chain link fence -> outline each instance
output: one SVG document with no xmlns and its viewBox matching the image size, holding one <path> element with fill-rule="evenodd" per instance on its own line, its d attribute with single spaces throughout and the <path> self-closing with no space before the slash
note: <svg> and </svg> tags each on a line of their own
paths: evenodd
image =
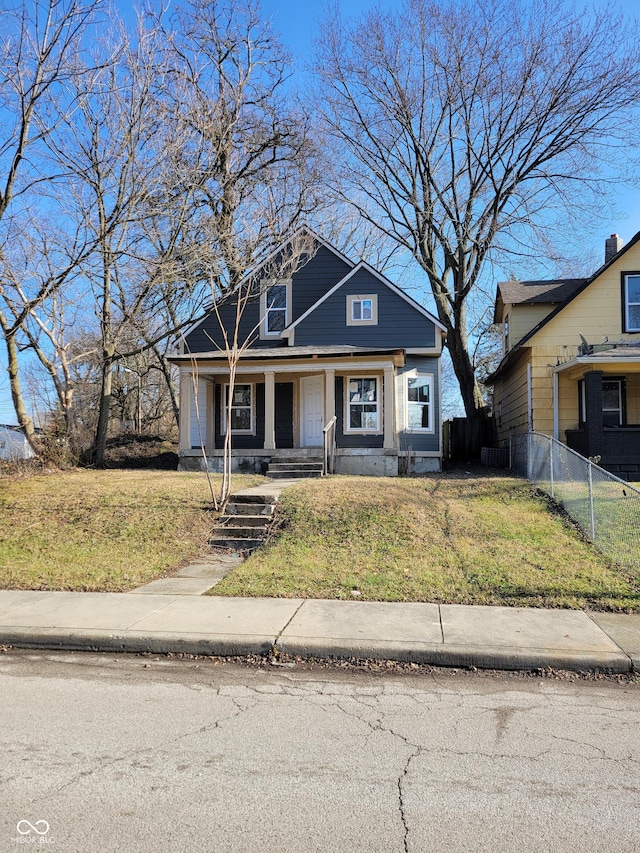
<svg viewBox="0 0 640 853">
<path fill-rule="evenodd" d="M 611 474 L 558 441 L 544 434 L 530 433 L 511 437 L 509 449 L 511 470 L 527 477 L 535 486 L 549 495 L 561 506 L 603 553 L 623 565 L 640 570 L 640 490 Z"/>
</svg>

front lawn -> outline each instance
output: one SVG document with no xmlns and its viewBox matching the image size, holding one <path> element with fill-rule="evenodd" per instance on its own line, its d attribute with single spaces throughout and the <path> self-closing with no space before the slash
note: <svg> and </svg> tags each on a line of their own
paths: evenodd
<svg viewBox="0 0 640 853">
<path fill-rule="evenodd" d="M 172 572 L 187 558 L 198 556 L 206 550 L 208 535 L 215 520 L 205 474 L 170 471 L 103 471 L 78 470 L 23 478 L 0 477 L 0 588 L 96 591 L 125 591 Z M 261 477 L 239 476 L 233 478 L 233 489 L 240 489 L 261 482 Z"/>
<path fill-rule="evenodd" d="M 270 596 L 399 601 L 416 601 L 604 609 L 640 611 L 640 577 L 606 559 L 539 496 L 534 496 L 527 482 L 512 477 L 435 475 L 423 478 L 402 479 L 339 477 L 301 483 L 284 492 L 279 507 L 280 533 L 211 591 L 211 595 Z"/>
</svg>

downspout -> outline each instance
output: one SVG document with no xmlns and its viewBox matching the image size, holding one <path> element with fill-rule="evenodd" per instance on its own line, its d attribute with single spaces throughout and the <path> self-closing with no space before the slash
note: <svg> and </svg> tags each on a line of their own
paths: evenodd
<svg viewBox="0 0 640 853">
<path fill-rule="evenodd" d="M 552 374 L 553 386 L 552 384 L 553 406 L 553 437 L 557 442 L 559 439 L 559 410 L 558 387 L 559 386 L 558 373 L 554 370 Z"/>
<path fill-rule="evenodd" d="M 527 366 L 527 399 L 528 421 L 528 431 L 533 433 L 533 422 L 532 399 L 532 375 L 531 366 L 530 362 Z"/>
</svg>

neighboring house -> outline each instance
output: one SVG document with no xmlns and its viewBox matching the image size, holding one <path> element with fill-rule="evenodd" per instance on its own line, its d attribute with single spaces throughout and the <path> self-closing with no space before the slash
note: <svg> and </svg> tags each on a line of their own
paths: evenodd
<svg viewBox="0 0 640 853">
<path fill-rule="evenodd" d="M 22 430 L 19 426 L 13 425 L 0 424 L 0 460 L 18 460 L 31 458 L 35 455 Z"/>
<path fill-rule="evenodd" d="M 252 343 L 242 356 L 235 381 L 231 419 L 234 470 L 266 472 L 270 462 L 284 462 L 293 457 L 322 457 L 324 428 L 335 447 L 335 472 L 392 475 L 405 471 L 422 472 L 441 470 L 440 365 L 444 328 L 436 318 L 365 261 L 356 264 L 311 231 L 303 229 L 313 246 L 291 277 L 280 281 L 264 271 L 274 268 L 273 257 L 287 250 L 287 242 L 250 276 L 260 294 L 247 305 L 240 324 L 240 341 L 249 337 Z M 221 328 L 233 329 L 236 302 L 233 296 L 186 332 L 179 354 L 171 360 L 180 366 L 180 468 L 203 467 L 201 441 L 204 445 L 210 469 L 220 470 L 225 432 L 229 373 Z"/>
<path fill-rule="evenodd" d="M 554 281 L 511 281 L 498 284 L 494 320 L 503 326 L 503 359 L 488 381 L 494 386 L 493 405 L 499 443 L 505 446 L 511 436 L 531 430 L 553 436 L 586 457 L 599 457 L 602 466 L 626 479 L 640 479 L 640 231 L 625 247 L 616 234 L 606 241 L 604 265 L 589 278 Z"/>
</svg>

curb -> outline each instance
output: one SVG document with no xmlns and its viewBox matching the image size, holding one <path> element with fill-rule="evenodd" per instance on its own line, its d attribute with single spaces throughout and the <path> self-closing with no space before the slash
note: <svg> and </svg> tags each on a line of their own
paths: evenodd
<svg viewBox="0 0 640 853">
<path fill-rule="evenodd" d="M 444 667 L 475 667 L 479 669 L 518 670 L 535 670 L 549 668 L 573 671 L 606 671 L 613 674 L 634 672 L 633 660 L 622 651 L 609 653 L 571 652 L 564 651 L 552 652 L 535 649 L 499 649 L 480 646 L 432 645 L 372 642 L 346 644 L 342 641 L 281 639 L 276 647 L 280 653 L 295 656 L 317 658 L 352 658 L 386 660 Z"/>
<path fill-rule="evenodd" d="M 273 638 L 261 636 L 236 636 L 192 634 L 171 634 L 153 635 L 131 632 L 120 634 L 109 631 L 72 632 L 55 629 L 37 629 L 33 631 L 3 632 L 0 636 L 0 644 L 17 648 L 99 652 L 169 654 L 188 654 L 206 656 L 228 656 L 267 655 L 273 648 Z"/>
<path fill-rule="evenodd" d="M 0 644 L 17 648 L 120 653 L 185 654 L 204 656 L 239 657 L 250 655 L 267 656 L 275 651 L 286 655 L 317 659 L 339 659 L 388 660 L 434 666 L 504 670 L 536 670 L 550 668 L 577 672 L 592 671 L 622 674 L 640 672 L 640 662 L 621 651 L 608 653 L 571 652 L 534 649 L 501 649 L 479 646 L 449 646 L 372 641 L 347 643 L 339 640 L 283 638 L 260 635 L 219 635 L 175 633 L 155 634 L 103 631 L 78 632 L 55 629 L 27 629 L 20 631 L 4 631 L 0 636 Z"/>
</svg>

